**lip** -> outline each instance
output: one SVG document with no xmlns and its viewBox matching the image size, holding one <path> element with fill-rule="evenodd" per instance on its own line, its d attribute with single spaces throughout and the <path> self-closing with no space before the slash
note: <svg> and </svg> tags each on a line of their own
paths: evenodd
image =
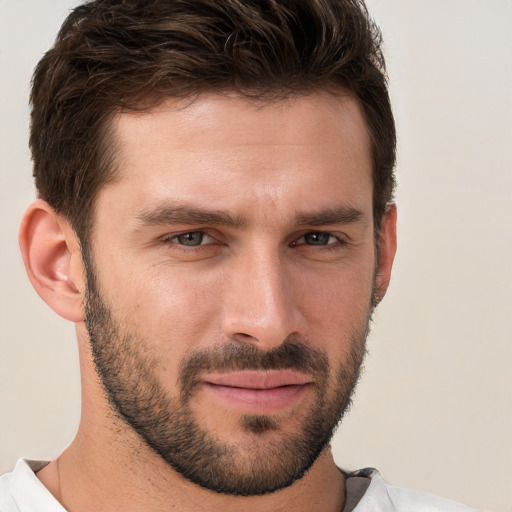
<svg viewBox="0 0 512 512">
<path fill-rule="evenodd" d="M 269 371 L 246 371 L 209 375 L 202 379 L 203 388 L 215 399 L 230 407 L 249 414 L 268 414 L 282 411 L 297 404 L 309 389 L 312 383 L 311 377 L 291 370 L 271 370 Z"/>
</svg>

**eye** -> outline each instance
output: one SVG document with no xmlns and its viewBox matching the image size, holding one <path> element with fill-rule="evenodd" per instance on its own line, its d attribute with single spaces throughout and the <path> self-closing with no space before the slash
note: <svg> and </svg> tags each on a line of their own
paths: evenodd
<svg viewBox="0 0 512 512">
<path fill-rule="evenodd" d="M 192 247 L 197 246 L 208 244 L 213 242 L 213 238 L 206 233 L 202 231 L 193 231 L 191 232 L 181 233 L 167 237 L 168 241 L 175 243 L 179 245 Z"/>
<path fill-rule="evenodd" d="M 305 234 L 291 244 L 292 248 L 298 245 L 305 245 L 326 246 L 338 243 L 344 243 L 339 237 L 332 234 L 328 232 L 310 232 Z"/>
</svg>

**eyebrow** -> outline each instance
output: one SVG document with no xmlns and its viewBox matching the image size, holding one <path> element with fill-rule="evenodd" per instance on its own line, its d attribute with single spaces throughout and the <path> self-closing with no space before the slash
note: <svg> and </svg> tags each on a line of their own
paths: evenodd
<svg viewBox="0 0 512 512">
<path fill-rule="evenodd" d="M 208 210 L 197 207 L 164 204 L 148 208 L 137 215 L 137 219 L 143 224 L 149 226 L 156 226 L 177 224 L 200 225 L 219 225 L 237 228 L 245 228 L 250 224 L 248 220 L 241 216 L 233 215 L 225 211 L 217 210 Z M 359 222 L 365 218 L 364 213 L 355 208 L 347 206 L 341 206 L 326 209 L 315 212 L 297 212 L 295 223 L 299 226 L 324 226 L 338 224 L 349 224 Z"/>
<path fill-rule="evenodd" d="M 299 213 L 296 220 L 297 224 L 301 226 L 324 226 L 338 224 L 351 224 L 359 221 L 364 220 L 365 216 L 363 212 L 355 208 L 347 206 L 330 208 L 316 212 Z"/>
<path fill-rule="evenodd" d="M 195 207 L 183 206 L 162 205 L 144 210 L 136 217 L 145 225 L 152 226 L 175 224 L 208 225 L 221 225 L 238 228 L 246 227 L 247 221 L 242 217 L 232 215 L 224 211 L 214 210 L 208 210 Z"/>
</svg>

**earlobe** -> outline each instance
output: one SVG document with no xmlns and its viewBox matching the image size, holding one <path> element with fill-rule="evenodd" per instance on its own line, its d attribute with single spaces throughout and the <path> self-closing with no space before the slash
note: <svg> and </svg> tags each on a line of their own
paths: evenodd
<svg viewBox="0 0 512 512">
<path fill-rule="evenodd" d="M 43 200 L 36 200 L 26 209 L 19 232 L 19 242 L 25 267 L 30 281 L 41 298 L 56 312 L 61 316 L 73 322 L 80 322 L 84 320 L 83 306 L 84 274 L 79 241 L 74 231 L 63 217 L 59 215 Z"/>
<path fill-rule="evenodd" d="M 377 265 L 374 298 L 374 305 L 377 305 L 383 298 L 389 285 L 392 267 L 397 247 L 396 225 L 397 223 L 397 211 L 395 203 L 392 203 L 387 206 L 386 211 L 382 220 L 378 240 Z"/>
</svg>

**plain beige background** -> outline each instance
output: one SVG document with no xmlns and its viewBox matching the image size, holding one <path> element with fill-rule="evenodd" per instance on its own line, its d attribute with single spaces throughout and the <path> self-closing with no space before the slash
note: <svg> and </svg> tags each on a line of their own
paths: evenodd
<svg viewBox="0 0 512 512">
<path fill-rule="evenodd" d="M 399 250 L 390 291 L 377 313 L 370 341 L 366 375 L 357 392 L 354 408 L 334 438 L 334 450 L 340 467 L 377 466 L 389 482 L 402 486 L 421 488 L 495 512 L 512 512 L 512 336 L 509 325 L 512 318 L 512 206 L 512 0 L 369 0 L 368 5 L 384 31 L 394 107 L 399 131 Z M 35 294 L 25 276 L 17 246 L 17 228 L 22 212 L 34 195 L 27 141 L 28 117 L 28 85 L 34 65 L 50 45 L 73 0 L 0 0 L 0 402 L 0 472 L 9 470 L 19 456 L 38 458 L 54 457 L 73 437 L 80 410 L 78 367 L 73 328 L 50 311 Z"/>
</svg>

